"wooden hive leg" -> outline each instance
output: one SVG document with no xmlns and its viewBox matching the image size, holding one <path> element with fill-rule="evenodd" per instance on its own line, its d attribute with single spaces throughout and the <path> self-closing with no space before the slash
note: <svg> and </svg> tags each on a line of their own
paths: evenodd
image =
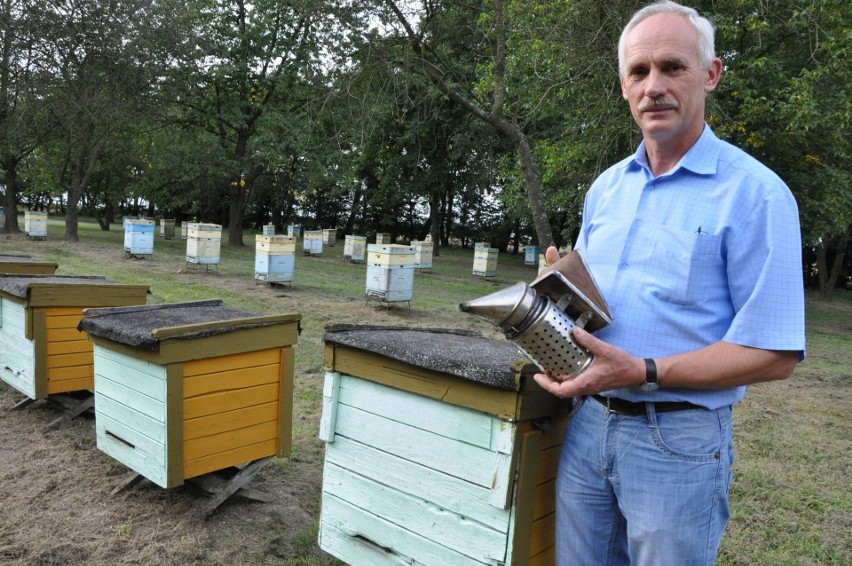
<svg viewBox="0 0 852 566">
<path fill-rule="evenodd" d="M 113 496 L 118 494 L 131 488 L 139 483 L 146 478 L 137 472 L 132 472 L 125 476 L 125 477 L 119 485 L 110 492 L 110 495 Z"/>
<path fill-rule="evenodd" d="M 94 407 L 94 394 L 87 396 L 87 397 L 75 405 L 66 410 L 63 415 L 53 421 L 44 427 L 43 431 L 45 432 L 56 429 L 63 424 L 69 422 L 74 418 L 80 415 L 86 411 Z"/>
<path fill-rule="evenodd" d="M 269 456 L 251 462 L 248 464 L 228 482 L 222 491 L 210 500 L 204 508 L 205 516 L 209 516 L 225 501 L 251 480 L 258 473 L 275 457 Z"/>
<path fill-rule="evenodd" d="M 26 398 L 6 410 L 10 411 L 21 410 L 26 407 L 35 402 L 35 400 L 28 397 Z"/>
</svg>

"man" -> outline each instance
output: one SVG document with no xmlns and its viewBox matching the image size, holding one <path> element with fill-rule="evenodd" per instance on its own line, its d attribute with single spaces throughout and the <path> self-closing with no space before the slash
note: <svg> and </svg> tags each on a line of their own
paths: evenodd
<svg viewBox="0 0 852 566">
<path fill-rule="evenodd" d="M 573 415 L 566 431 L 557 484 L 557 552 L 559 565 L 662 565 L 712 564 L 730 513 L 727 498 L 732 466 L 731 407 L 744 396 L 746 384 L 788 378 L 804 355 L 804 308 L 798 209 L 788 189 L 776 175 L 740 150 L 717 139 L 704 121 L 705 95 L 716 88 L 723 66 L 714 53 L 713 25 L 690 9 L 666 0 L 639 10 L 624 30 L 619 45 L 619 72 L 623 95 L 644 137 L 636 153 L 603 173 L 590 188 L 584 204 L 583 225 L 575 247 L 583 254 L 612 311 L 614 322 L 594 335 L 575 328 L 573 338 L 593 354 L 593 364 L 573 380 L 538 373 L 535 380 L 553 394 L 574 400 Z M 557 250 L 547 249 L 549 264 L 559 259 Z"/>
</svg>

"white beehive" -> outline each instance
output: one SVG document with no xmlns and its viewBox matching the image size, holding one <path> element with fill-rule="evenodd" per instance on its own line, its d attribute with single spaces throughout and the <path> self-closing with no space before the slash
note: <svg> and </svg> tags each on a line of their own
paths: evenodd
<svg viewBox="0 0 852 566">
<path fill-rule="evenodd" d="M 257 235 L 256 243 L 255 279 L 271 283 L 282 282 L 292 282 L 294 273 L 296 240 L 292 237 L 281 235 Z"/>
<path fill-rule="evenodd" d="M 476 247 L 474 253 L 473 274 L 482 277 L 494 277 L 496 273 L 498 254 L 498 248 L 480 247 Z"/>
<path fill-rule="evenodd" d="M 221 235 L 222 229 L 221 225 L 205 223 L 189 223 L 187 233 L 187 247 L 186 262 L 201 265 L 218 265 L 220 258 Z"/>
<path fill-rule="evenodd" d="M 344 249 L 343 256 L 344 258 L 354 262 L 359 262 L 364 261 L 367 243 L 366 242 L 366 237 L 354 235 L 346 235 L 344 241 Z"/>
<path fill-rule="evenodd" d="M 27 210 L 25 213 L 25 234 L 31 238 L 45 238 L 47 234 L 47 220 L 48 216 L 46 212 L 34 211 Z"/>
<path fill-rule="evenodd" d="M 321 229 L 316 231 L 305 231 L 303 241 L 303 251 L 304 255 L 321 255 L 323 251 L 323 233 Z"/>
<path fill-rule="evenodd" d="M 153 254 L 155 222 L 147 219 L 131 219 L 125 218 L 124 223 L 124 251 L 131 256 L 148 256 Z"/>
</svg>

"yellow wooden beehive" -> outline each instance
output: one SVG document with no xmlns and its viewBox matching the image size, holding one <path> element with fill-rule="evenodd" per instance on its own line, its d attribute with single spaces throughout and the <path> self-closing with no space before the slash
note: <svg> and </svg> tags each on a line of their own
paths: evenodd
<svg viewBox="0 0 852 566">
<path fill-rule="evenodd" d="M 145 304 L 149 286 L 120 284 L 101 277 L 30 275 L 0 275 L 0 360 L 3 366 L 2 379 L 32 399 L 42 399 L 54 394 L 91 390 L 93 386 L 93 347 L 76 327 L 85 308 Z"/>
<path fill-rule="evenodd" d="M 268 457 L 289 455 L 291 449 L 294 348 L 298 336 L 299 314 L 263 315 L 225 306 L 218 300 L 123 309 L 88 309 L 80 324 L 94 344 L 96 428 L 98 448 L 163 488 L 181 485 L 188 478 Z"/>
</svg>

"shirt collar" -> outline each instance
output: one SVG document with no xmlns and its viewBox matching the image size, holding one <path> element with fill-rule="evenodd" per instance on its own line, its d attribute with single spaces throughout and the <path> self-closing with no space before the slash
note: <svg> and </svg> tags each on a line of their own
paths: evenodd
<svg viewBox="0 0 852 566">
<path fill-rule="evenodd" d="M 662 176 L 669 176 L 674 174 L 682 168 L 700 175 L 713 175 L 716 171 L 721 148 L 721 143 L 706 122 L 701 136 L 674 167 Z M 645 149 L 645 143 L 643 139 L 628 165 L 640 167 L 650 172 Z"/>
</svg>

